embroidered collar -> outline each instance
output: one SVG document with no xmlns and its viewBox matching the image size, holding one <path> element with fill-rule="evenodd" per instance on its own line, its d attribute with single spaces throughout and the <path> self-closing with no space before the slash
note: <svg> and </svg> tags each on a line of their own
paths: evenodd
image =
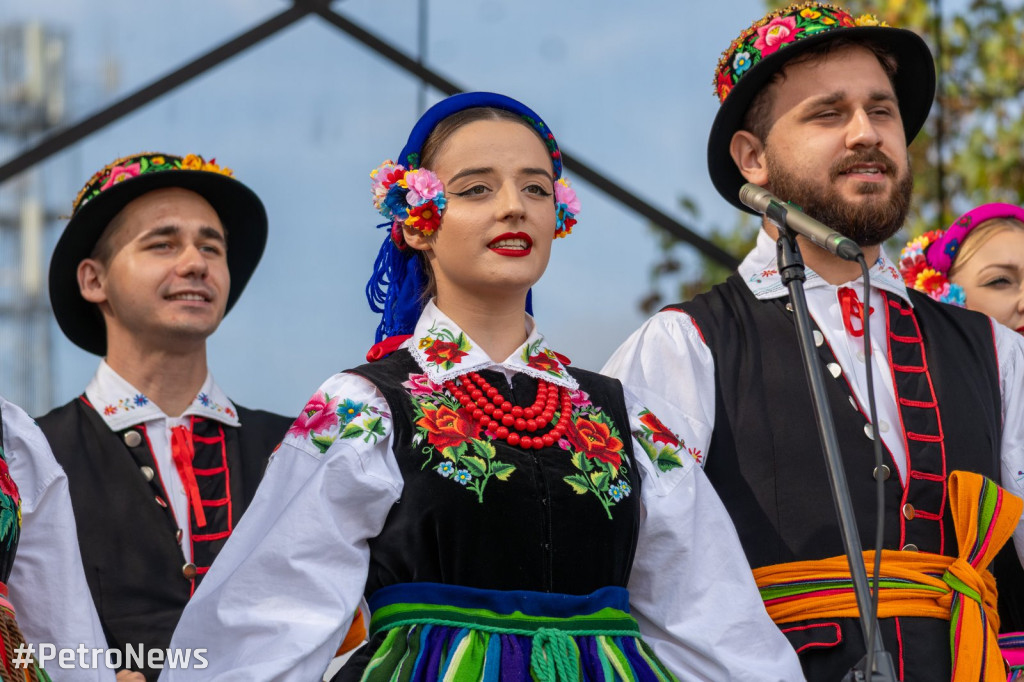
<svg viewBox="0 0 1024 682">
<path fill-rule="evenodd" d="M 533 318 L 527 314 L 528 339 L 502 363 L 496 363 L 465 334 L 455 323 L 436 307 L 432 299 L 424 308 L 411 338 L 403 344 L 433 383 L 439 384 L 470 372 L 485 369 L 503 369 L 526 374 L 575 391 L 579 384 L 568 372 L 561 356 L 548 347 L 543 336 L 538 332 Z"/>
<path fill-rule="evenodd" d="M 762 228 L 758 235 L 756 245 L 739 266 L 738 273 L 756 297 L 761 300 L 766 300 L 788 296 L 788 290 L 781 280 L 777 267 L 775 242 Z M 906 287 L 898 269 L 882 250 L 878 258 L 869 271 L 872 286 L 896 295 L 911 304 Z M 805 289 L 832 286 L 811 269 L 807 267 Z M 852 282 L 842 286 L 848 286 L 860 281 L 859 277 Z"/>
<path fill-rule="evenodd" d="M 118 431 L 155 419 L 168 419 L 167 415 L 145 395 L 133 387 L 129 382 L 119 375 L 103 360 L 85 390 L 86 397 L 112 431 Z M 227 425 L 236 427 L 240 425 L 235 407 L 208 373 L 200 391 L 181 416 L 197 416 L 212 419 Z"/>
</svg>

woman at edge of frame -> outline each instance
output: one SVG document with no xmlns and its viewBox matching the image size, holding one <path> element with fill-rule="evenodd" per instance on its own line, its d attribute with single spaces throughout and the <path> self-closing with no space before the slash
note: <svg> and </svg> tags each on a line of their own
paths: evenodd
<svg viewBox="0 0 1024 682">
<path fill-rule="evenodd" d="M 274 455 L 255 499 L 183 615 L 172 641 L 173 648 L 206 648 L 204 669 L 165 669 L 162 680 L 313 680 L 322 674 L 365 594 L 372 612 L 369 641 L 332 679 L 425 679 L 542 680 L 803 679 L 795 653 L 765 612 L 730 518 L 685 443 L 687 434 L 672 434 L 613 379 L 567 366 L 569 360 L 549 347 L 530 314 L 530 289 L 544 273 L 554 239 L 570 233 L 580 204 L 564 177 L 556 139 L 538 115 L 516 100 L 492 93 L 464 93 L 439 102 L 418 120 L 397 162 L 386 162 L 372 173 L 374 202 L 389 228 L 366 291 L 372 308 L 384 315 L 367 364 L 331 377 L 316 391 Z"/>
</svg>

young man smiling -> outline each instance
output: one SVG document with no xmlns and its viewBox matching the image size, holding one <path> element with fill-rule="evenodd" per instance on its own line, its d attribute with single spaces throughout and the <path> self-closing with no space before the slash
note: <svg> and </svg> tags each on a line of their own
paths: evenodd
<svg viewBox="0 0 1024 682">
<path fill-rule="evenodd" d="M 808 302 L 863 548 L 874 547 L 876 479 L 884 478 L 886 514 L 882 574 L 920 592 L 881 589 L 880 633 L 901 680 L 973 679 L 994 679 L 1005 674 L 995 641 L 995 608 L 976 609 L 971 617 L 950 604 L 952 585 L 972 584 L 958 598 L 992 600 L 985 568 L 999 547 L 1014 530 L 1018 556 L 1024 557 L 1024 534 L 1012 499 L 992 526 L 1003 535 L 980 550 L 964 539 L 972 532 L 961 515 L 978 508 L 979 490 L 969 493 L 959 470 L 983 474 L 1018 495 L 1024 493 L 1024 465 L 1024 344 L 1019 336 L 982 316 L 940 304 L 907 289 L 879 245 L 898 230 L 906 217 L 912 185 L 906 146 L 925 122 L 934 93 L 934 67 L 928 47 L 917 35 L 823 4 L 807 2 L 770 13 L 739 36 L 720 60 L 715 80 L 721 105 L 710 135 L 708 161 L 713 183 L 725 199 L 742 210 L 738 191 L 745 181 L 760 185 L 860 244 L 870 268 L 872 299 L 862 304 L 860 269 L 801 238 Z M 667 308 L 649 321 L 618 350 L 604 369 L 636 391 L 654 412 L 685 423 L 703 436 L 692 444 L 733 519 L 770 614 L 795 647 L 809 680 L 839 680 L 866 652 L 854 606 L 837 605 L 837 595 L 850 594 L 850 580 L 785 286 L 776 270 L 776 226 L 765 220 L 756 246 L 730 279 L 695 300 Z M 1020 564 L 1009 545 L 997 561 L 1003 625 L 1020 626 Z M 870 314 L 874 387 L 878 403 L 878 424 L 869 424 L 862 310 Z M 871 442 L 878 435 L 887 451 L 884 465 L 875 469 Z M 816 579 L 832 579 L 833 591 L 809 589 Z M 971 474 L 965 476 L 983 491 L 996 495 Z"/>
<path fill-rule="evenodd" d="M 207 367 L 206 341 L 239 297 L 260 259 L 266 241 L 267 219 L 260 199 L 226 169 L 195 156 L 141 154 L 115 161 L 92 177 L 77 197 L 71 219 L 55 249 L 50 270 L 50 293 L 55 317 L 70 341 L 104 358 L 83 395 L 38 420 L 68 476 L 86 576 L 110 646 L 124 651 L 125 667 L 136 667 L 130 657 L 142 655 L 142 669 L 151 681 L 158 675 L 160 654 L 167 647 L 182 610 L 252 498 L 269 455 L 290 424 L 289 418 L 235 406 L 214 381 Z"/>
</svg>

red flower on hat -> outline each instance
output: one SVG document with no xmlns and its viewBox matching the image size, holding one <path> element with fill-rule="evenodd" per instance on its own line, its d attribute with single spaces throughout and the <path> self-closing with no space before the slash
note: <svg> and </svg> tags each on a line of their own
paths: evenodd
<svg viewBox="0 0 1024 682">
<path fill-rule="evenodd" d="M 720 102 L 723 102 L 730 92 L 733 86 L 732 80 L 728 73 L 723 71 L 720 71 L 717 76 L 716 89 Z"/>
<path fill-rule="evenodd" d="M 835 14 L 839 20 L 841 27 L 853 27 L 856 25 L 853 18 L 848 14 L 844 12 L 839 11 Z"/>
<path fill-rule="evenodd" d="M 115 184 L 139 175 L 140 173 L 140 162 L 122 166 L 120 165 L 114 166 L 110 171 L 106 181 L 101 187 L 101 191 L 107 189 Z"/>
<path fill-rule="evenodd" d="M 796 17 L 788 16 L 786 17 L 776 17 L 764 26 L 757 28 L 758 37 L 754 44 L 755 48 L 759 50 L 764 57 L 774 53 L 785 44 L 795 41 L 799 32 L 796 26 Z"/>
</svg>

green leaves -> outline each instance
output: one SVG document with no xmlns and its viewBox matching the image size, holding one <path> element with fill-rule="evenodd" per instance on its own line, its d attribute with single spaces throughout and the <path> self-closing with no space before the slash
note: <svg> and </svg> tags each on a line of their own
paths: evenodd
<svg viewBox="0 0 1024 682">
<path fill-rule="evenodd" d="M 563 480 L 572 487 L 573 490 L 578 494 L 585 494 L 591 489 L 587 478 L 579 474 L 574 474 L 564 478 Z"/>
</svg>

